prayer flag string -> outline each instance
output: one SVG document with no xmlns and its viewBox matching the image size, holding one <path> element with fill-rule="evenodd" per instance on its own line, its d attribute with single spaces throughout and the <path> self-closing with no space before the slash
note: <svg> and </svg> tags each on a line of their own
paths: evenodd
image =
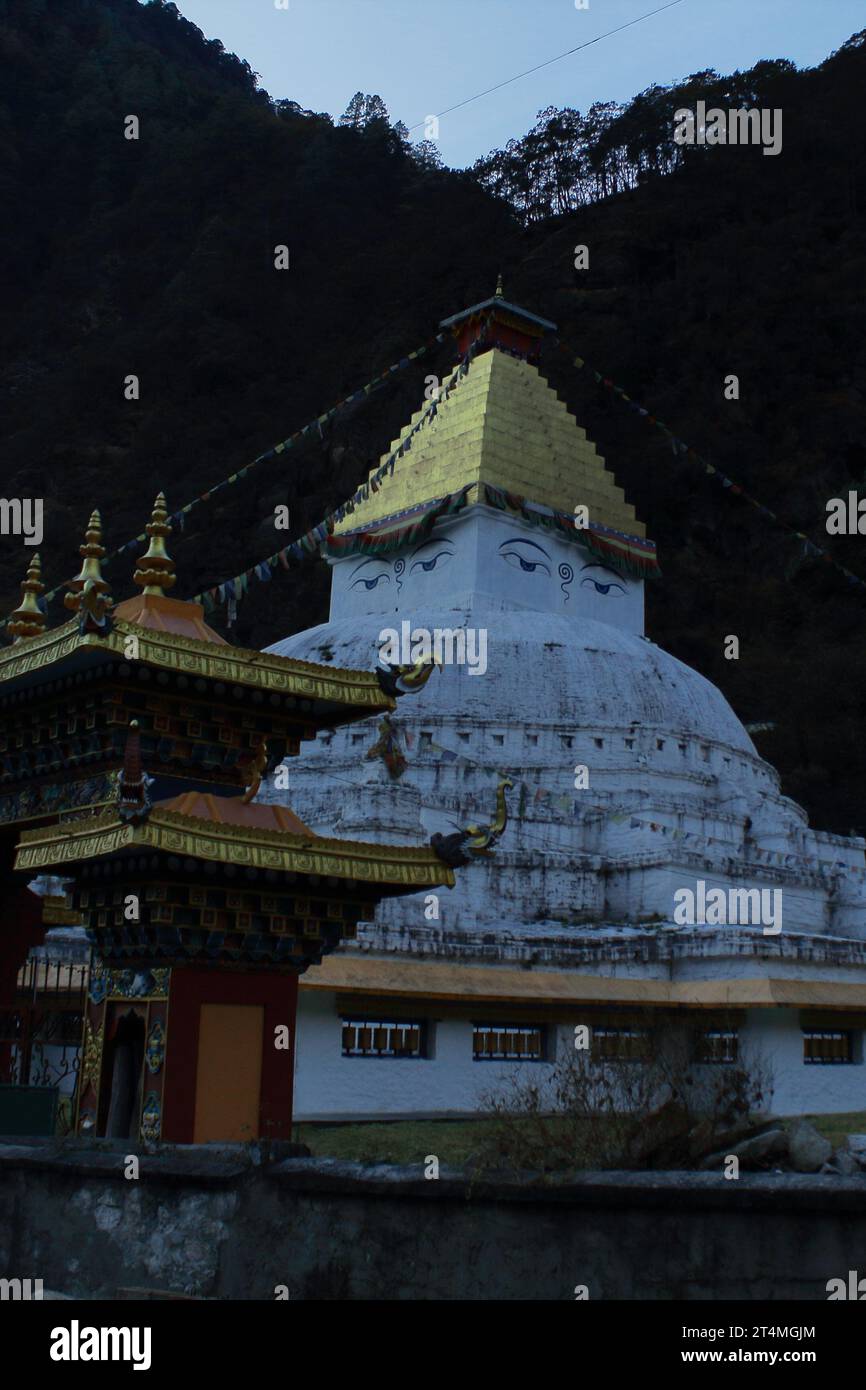
<svg viewBox="0 0 866 1390">
<path fill-rule="evenodd" d="M 866 590 L 866 581 L 842 565 L 824 548 L 816 544 L 803 533 L 785 521 L 772 509 L 755 498 L 743 487 L 706 460 L 652 413 L 632 399 L 621 386 L 590 367 L 583 358 L 574 354 L 574 349 L 557 337 L 552 342 L 565 354 L 572 358 L 572 365 L 589 373 L 596 383 L 604 387 L 625 404 L 627 408 L 653 426 L 669 440 L 675 456 L 685 458 L 703 469 L 705 475 L 712 478 L 731 494 L 737 496 L 791 537 L 797 539 L 803 546 L 804 554 L 814 558 L 818 557 L 842 574 L 850 585 Z"/>
</svg>

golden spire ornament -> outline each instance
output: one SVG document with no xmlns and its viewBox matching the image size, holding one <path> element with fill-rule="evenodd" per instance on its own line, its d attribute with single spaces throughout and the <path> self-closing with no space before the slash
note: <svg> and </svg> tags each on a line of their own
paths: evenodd
<svg viewBox="0 0 866 1390">
<path fill-rule="evenodd" d="M 109 583 L 102 577 L 101 562 L 106 553 L 102 540 L 101 516 L 98 510 L 92 511 L 85 534 L 85 542 L 79 548 L 82 564 L 79 574 L 70 582 L 69 590 L 64 599 L 64 606 L 72 611 L 81 613 L 83 598 L 86 594 L 89 603 L 99 600 L 103 609 L 111 603 Z"/>
<path fill-rule="evenodd" d="M 499 272 L 497 279 L 497 283 L 494 298 L 503 298 L 503 289 L 502 274 Z"/>
<path fill-rule="evenodd" d="M 39 554 L 34 554 L 28 566 L 26 577 L 21 584 L 21 602 L 11 615 L 7 625 L 7 630 L 13 637 L 16 643 L 42 634 L 46 626 L 46 617 L 43 611 L 39 608 L 38 595 L 44 592 L 44 586 L 41 582 L 41 563 Z"/>
<path fill-rule="evenodd" d="M 171 534 L 172 528 L 169 523 L 165 495 L 160 491 L 154 504 L 151 521 L 145 528 L 150 543 L 147 552 L 141 557 L 133 577 L 135 583 L 142 587 L 144 595 L 154 595 L 163 596 L 176 582 L 174 564 L 165 547 L 165 540 Z"/>
</svg>

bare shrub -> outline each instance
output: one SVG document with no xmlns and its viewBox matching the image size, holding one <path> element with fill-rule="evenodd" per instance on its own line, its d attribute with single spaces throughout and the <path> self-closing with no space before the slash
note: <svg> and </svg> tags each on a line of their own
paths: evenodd
<svg viewBox="0 0 866 1390">
<path fill-rule="evenodd" d="M 755 1049 L 740 1049 L 734 1061 L 705 1061 L 703 1027 L 653 1011 L 627 1030 L 620 1056 L 608 1041 L 603 1058 L 597 1045 L 580 1051 L 566 1039 L 551 1067 L 522 1064 L 482 1096 L 481 1109 L 488 1121 L 476 1160 L 480 1168 L 501 1168 L 544 1172 L 566 1168 L 629 1168 L 690 1165 L 726 1140 L 747 1132 L 769 1111 L 772 1092 L 771 1068 Z"/>
</svg>

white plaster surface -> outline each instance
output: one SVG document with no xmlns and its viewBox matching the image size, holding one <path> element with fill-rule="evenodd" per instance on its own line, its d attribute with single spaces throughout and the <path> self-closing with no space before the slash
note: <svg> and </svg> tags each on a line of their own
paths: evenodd
<svg viewBox="0 0 866 1390">
<path fill-rule="evenodd" d="M 477 506 L 437 526 L 427 542 L 366 565 L 356 556 L 335 563 L 330 622 L 284 639 L 270 650 L 316 663 L 374 669 L 386 631 L 409 621 L 412 633 L 464 628 L 486 633 L 486 670 L 447 664 L 419 693 L 401 698 L 394 718 L 408 764 L 402 778 L 393 781 L 381 760 L 366 757 L 378 735 L 376 718 L 321 735 L 288 764 L 288 789 L 265 782 L 259 799 L 285 802 L 319 833 L 374 841 L 416 843 L 492 817 L 500 773 L 526 786 L 509 792 L 511 819 L 494 856 L 459 870 L 457 888 L 439 893 L 438 918 L 430 919 L 424 893 L 388 900 L 360 933 L 355 951 L 480 962 L 519 957 L 555 937 L 565 946 L 562 968 L 611 973 L 654 969 L 651 963 L 614 964 L 620 933 L 673 922 L 674 894 L 702 880 L 709 887 L 782 890 L 783 938 L 866 940 L 865 842 L 811 830 L 802 809 L 781 793 L 778 774 L 757 753 L 749 736 L 718 688 L 643 637 L 643 584 L 595 566 L 589 551 L 510 515 Z M 490 1076 L 490 1064 L 472 1063 L 470 1024 L 439 1026 L 436 1059 L 416 1062 L 342 1059 L 336 1017 L 302 990 L 297 1078 L 299 1113 L 462 1110 L 476 1103 L 478 1069 Z M 759 1023 L 777 1042 L 785 1103 L 798 1108 L 851 1109 L 861 1067 L 803 1067 L 797 1017 Z M 744 964 L 698 944 L 737 931 L 730 925 L 695 933 L 694 978 L 722 978 Z M 828 979 L 832 964 L 807 947 L 785 965 L 807 979 Z M 778 966 L 771 949 L 747 957 L 750 974 L 774 974 Z M 846 964 L 850 977 L 866 983 L 865 966 L 856 952 Z M 592 962 L 579 958 L 580 943 L 600 942 Z M 588 787 L 575 787 L 576 768 L 588 772 Z"/>
</svg>

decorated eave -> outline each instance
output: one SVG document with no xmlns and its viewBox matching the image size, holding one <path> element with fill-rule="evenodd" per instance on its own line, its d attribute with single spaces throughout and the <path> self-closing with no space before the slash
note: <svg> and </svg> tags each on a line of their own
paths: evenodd
<svg viewBox="0 0 866 1390">
<path fill-rule="evenodd" d="M 60 874 L 74 864 L 119 858 L 145 851 L 248 869 L 345 881 L 362 896 L 422 890 L 426 887 L 454 886 L 454 873 L 432 848 L 386 845 L 321 837 L 310 831 L 293 832 L 282 828 L 279 818 L 280 807 L 264 804 L 246 805 L 249 816 L 240 815 L 241 800 L 191 793 L 199 802 L 232 803 L 219 808 L 220 815 L 186 814 L 176 808 L 184 796 L 157 803 L 139 824 L 127 822 L 115 809 L 98 816 L 30 830 L 21 833 L 14 868 L 19 871 L 38 873 L 53 868 Z"/>
<path fill-rule="evenodd" d="M 78 619 L 0 651 L 0 700 L 57 682 L 56 688 L 80 684 L 82 675 L 102 674 L 125 677 L 140 666 L 164 673 L 176 682 L 204 681 L 218 697 L 234 694 L 232 688 L 279 697 L 282 708 L 295 708 L 307 724 L 327 727 L 396 708 L 393 698 L 384 692 L 377 673 L 320 665 L 157 629 L 120 616 L 116 609 L 105 635 L 82 631 Z M 138 653 L 133 664 L 127 656 L 129 638 L 137 639 Z M 185 608 L 202 611 L 200 604 L 183 604 Z"/>
<path fill-rule="evenodd" d="M 455 493 L 430 500 L 363 526 L 329 537 L 322 547 L 322 553 L 329 558 L 336 559 L 358 555 L 383 555 L 418 543 L 430 534 L 437 522 L 456 516 L 468 506 L 486 505 L 497 510 L 508 510 L 520 515 L 529 524 L 553 531 L 561 538 L 581 546 L 606 563 L 633 577 L 641 579 L 658 577 L 660 573 L 655 542 L 599 523 L 577 526 L 574 517 L 534 503 L 525 497 L 482 481 L 465 486 Z"/>
<path fill-rule="evenodd" d="M 143 671 L 152 672 L 159 687 L 170 686 L 222 701 L 245 697 L 260 705 L 288 712 L 314 734 L 316 728 L 329 727 L 395 708 L 393 694 L 385 690 L 377 673 L 314 664 L 233 646 L 205 622 L 202 605 L 168 596 L 175 583 L 174 565 L 164 546 L 170 532 L 164 495 L 159 494 L 147 530 L 150 546 L 133 576 L 143 592 L 115 605 L 100 569 L 104 551 L 99 512 L 92 513 L 81 552 L 82 567 L 63 602 L 76 616 L 60 627 L 49 631 L 37 598 L 42 589 L 39 556 L 32 557 L 22 589 L 22 600 L 7 626 L 14 645 L 0 651 L 0 707 L 37 689 L 59 692 L 100 676 L 130 680 Z"/>
<path fill-rule="evenodd" d="M 32 874 L 47 868 L 75 879 L 69 902 L 85 922 L 90 943 L 108 966 L 139 969 L 194 964 L 233 969 L 267 967 L 298 974 L 354 933 L 359 920 L 370 916 L 383 896 L 455 885 L 452 863 L 463 857 L 425 847 L 380 845 L 318 837 L 285 808 L 192 791 L 150 807 L 145 776 L 130 784 L 121 776 L 117 806 L 97 816 L 24 832 L 17 848 L 15 869 Z"/>
<path fill-rule="evenodd" d="M 232 646 L 205 622 L 201 604 L 173 599 L 174 565 L 164 546 L 170 529 L 164 496 L 159 494 L 147 530 L 151 545 L 133 574 L 141 593 L 115 605 L 100 569 L 104 551 L 99 513 L 92 513 L 80 552 L 83 564 L 63 603 L 75 615 L 60 628 L 46 631 L 39 557 L 31 558 L 19 605 L 6 625 L 14 644 L 0 651 L 0 824 L 23 824 L 107 808 L 124 752 L 127 730 L 134 726 L 153 781 L 155 801 L 193 784 L 230 794 L 259 783 L 264 770 L 299 752 L 301 740 L 314 738 L 317 731 L 394 710 L 397 697 L 422 687 L 433 668 L 348 670 Z"/>
<path fill-rule="evenodd" d="M 433 836 L 429 847 L 383 845 L 319 837 L 284 806 L 253 802 L 254 786 L 242 797 L 224 797 L 194 789 L 153 805 L 150 798 L 151 780 L 142 767 L 140 733 L 134 725 L 129 732 L 114 804 L 100 814 L 25 831 L 16 849 L 15 870 L 34 875 L 46 870 L 73 878 L 70 905 L 85 919 L 90 942 L 107 965 L 141 969 L 194 963 L 231 968 L 267 965 L 298 974 L 355 932 L 358 921 L 369 916 L 384 896 L 455 886 L 454 869 L 491 854 L 506 827 L 508 778 L 500 780 L 492 821 Z"/>
</svg>

